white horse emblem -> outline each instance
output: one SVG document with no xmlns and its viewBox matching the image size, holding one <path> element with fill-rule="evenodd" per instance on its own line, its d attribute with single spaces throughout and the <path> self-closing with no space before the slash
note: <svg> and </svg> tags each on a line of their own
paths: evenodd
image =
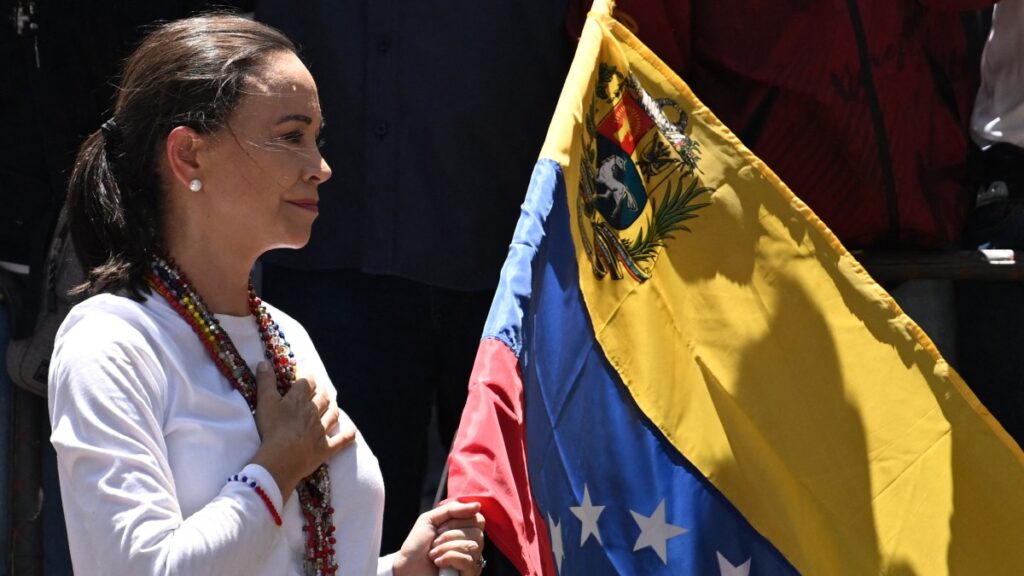
<svg viewBox="0 0 1024 576">
<path fill-rule="evenodd" d="M 638 210 L 637 200 L 624 182 L 625 168 L 625 159 L 617 155 L 612 155 L 604 160 L 599 168 L 597 178 L 597 197 L 609 200 L 615 204 L 608 220 L 614 220 L 619 217 L 624 202 L 629 209 L 634 211 Z"/>
</svg>

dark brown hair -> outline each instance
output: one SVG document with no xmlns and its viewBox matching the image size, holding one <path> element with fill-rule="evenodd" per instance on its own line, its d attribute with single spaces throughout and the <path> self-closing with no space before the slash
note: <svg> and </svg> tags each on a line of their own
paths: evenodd
<svg viewBox="0 0 1024 576">
<path fill-rule="evenodd" d="M 260 73 L 269 55 L 283 51 L 296 52 L 294 45 L 281 33 L 265 25 L 237 16 L 226 14 L 207 14 L 168 23 L 155 28 L 126 61 L 111 120 L 89 136 L 80 149 L 69 182 L 67 205 L 69 223 L 78 256 L 88 274 L 86 282 L 76 290 L 91 293 L 126 291 L 137 299 L 149 291 L 144 279 L 152 253 L 160 250 L 164 192 L 157 172 L 166 136 L 176 126 L 187 126 L 201 133 L 211 133 L 224 126 L 245 93 L 248 82 Z"/>
</svg>

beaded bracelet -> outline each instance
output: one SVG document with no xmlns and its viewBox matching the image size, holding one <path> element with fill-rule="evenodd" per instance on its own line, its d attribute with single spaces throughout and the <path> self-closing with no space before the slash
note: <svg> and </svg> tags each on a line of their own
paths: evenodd
<svg viewBox="0 0 1024 576">
<path fill-rule="evenodd" d="M 251 479 L 244 475 L 237 474 L 228 478 L 228 482 L 240 482 L 246 484 L 252 488 L 265 504 L 271 515 L 276 525 L 280 527 L 282 524 L 282 519 L 273 503 L 269 497 L 256 481 Z"/>
</svg>

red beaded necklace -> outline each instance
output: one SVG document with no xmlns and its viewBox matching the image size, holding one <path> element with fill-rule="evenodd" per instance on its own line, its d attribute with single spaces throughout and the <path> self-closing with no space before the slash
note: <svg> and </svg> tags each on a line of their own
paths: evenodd
<svg viewBox="0 0 1024 576">
<path fill-rule="evenodd" d="M 169 304 L 190 326 L 197 335 L 212 360 L 234 389 L 242 395 L 254 415 L 256 408 L 256 378 L 215 317 L 208 309 L 185 275 L 170 257 L 154 257 L 146 279 L 150 287 L 162 296 Z M 334 552 L 335 543 L 330 479 L 326 462 L 310 475 L 301 481 L 297 489 L 305 522 L 303 529 L 307 539 L 307 548 L 304 566 L 306 574 L 312 576 L 326 576 L 336 574 L 338 567 Z M 280 328 L 273 320 L 249 281 L 249 308 L 257 323 L 265 348 L 265 356 L 272 363 L 277 379 L 277 388 L 282 395 L 288 391 L 295 380 L 295 360 L 289 344 Z"/>
</svg>

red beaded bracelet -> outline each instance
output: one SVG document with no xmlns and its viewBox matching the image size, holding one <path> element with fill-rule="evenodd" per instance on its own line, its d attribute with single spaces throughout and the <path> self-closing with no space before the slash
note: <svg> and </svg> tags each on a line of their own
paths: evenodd
<svg viewBox="0 0 1024 576">
<path fill-rule="evenodd" d="M 251 480 L 247 476 L 236 474 L 228 479 L 229 482 L 233 481 L 245 483 L 252 488 L 265 504 L 271 515 L 276 525 L 280 527 L 282 524 L 282 519 L 276 508 L 270 498 L 255 480 Z"/>
</svg>

